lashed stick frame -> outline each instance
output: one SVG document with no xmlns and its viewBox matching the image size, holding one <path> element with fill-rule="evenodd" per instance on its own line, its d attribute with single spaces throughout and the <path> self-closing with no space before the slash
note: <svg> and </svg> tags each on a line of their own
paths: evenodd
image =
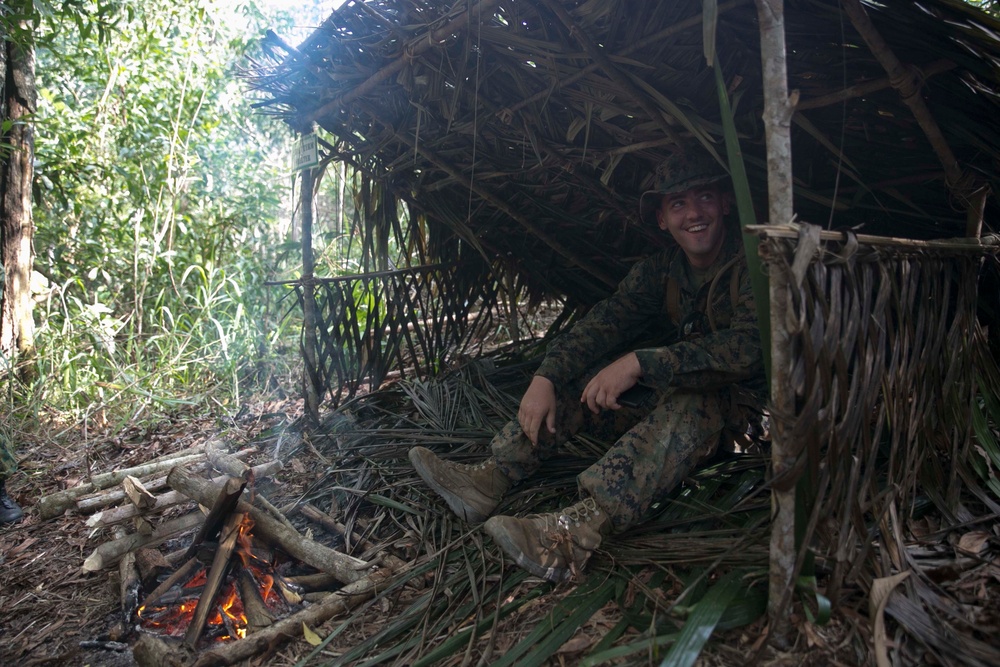
<svg viewBox="0 0 1000 667">
<path fill-rule="evenodd" d="M 885 556 L 898 566 L 900 559 L 892 553 L 899 522 L 913 506 L 918 482 L 930 471 L 945 484 L 939 495 L 946 504 L 957 504 L 962 483 L 969 473 L 959 469 L 973 443 L 972 410 L 978 394 L 973 372 L 978 364 L 991 363 L 986 336 L 977 323 L 977 281 L 984 257 L 1000 255 L 1000 236 L 924 241 L 823 232 L 811 225 L 758 225 L 747 229 L 760 237 L 760 252 L 770 278 L 773 355 L 771 416 L 773 518 L 771 551 L 772 621 L 784 619 L 794 589 L 792 585 L 809 551 L 826 561 L 831 574 L 826 593 L 834 604 L 846 585 L 866 585 L 860 578 L 863 564 L 876 556 L 868 533 L 876 526 Z M 795 525 L 795 503 L 809 510 L 806 525 Z M 810 496 L 796 498 L 796 486 L 805 477 Z M 942 461 L 951 461 L 951 469 L 942 469 Z"/>
</svg>

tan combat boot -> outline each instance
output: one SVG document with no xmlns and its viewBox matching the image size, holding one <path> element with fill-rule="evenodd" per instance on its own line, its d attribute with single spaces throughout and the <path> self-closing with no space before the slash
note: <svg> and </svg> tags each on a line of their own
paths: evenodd
<svg viewBox="0 0 1000 667">
<path fill-rule="evenodd" d="M 495 460 L 491 458 L 477 465 L 459 464 L 441 459 L 428 449 L 421 447 L 414 447 L 409 452 L 409 458 L 419 476 L 437 493 L 443 498 L 451 509 L 462 519 L 471 523 L 480 523 L 490 516 L 512 483 L 497 468 Z"/>
<path fill-rule="evenodd" d="M 602 541 L 602 537 L 611 531 L 611 521 L 591 497 L 560 511 L 521 518 L 500 515 L 491 518 L 484 524 L 484 529 L 509 557 L 514 559 L 519 566 L 538 576 L 553 582 L 564 581 L 581 570 Z"/>
</svg>

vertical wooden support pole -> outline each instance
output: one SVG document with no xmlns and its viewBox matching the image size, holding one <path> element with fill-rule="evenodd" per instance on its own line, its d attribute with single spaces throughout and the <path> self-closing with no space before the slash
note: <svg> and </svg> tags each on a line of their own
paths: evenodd
<svg viewBox="0 0 1000 667">
<path fill-rule="evenodd" d="M 768 174 L 769 224 L 787 224 L 793 219 L 791 143 L 790 136 L 791 119 L 794 112 L 794 102 L 790 100 L 788 92 L 784 27 L 783 0 L 756 0 L 760 24 L 762 69 L 765 102 L 763 117 L 765 128 Z"/>
<path fill-rule="evenodd" d="M 302 274 L 301 278 L 303 293 L 303 326 L 304 330 L 303 353 L 305 367 L 303 371 L 303 382 L 305 403 L 307 414 L 314 424 L 319 422 L 319 398 L 315 376 L 319 371 L 317 361 L 317 312 L 315 295 L 314 272 L 315 265 L 312 242 L 312 231 L 314 219 L 314 204 L 313 197 L 315 176 L 313 167 L 301 170 L 301 202 L 300 207 L 302 239 Z"/>
<path fill-rule="evenodd" d="M 790 128 L 795 102 L 788 94 L 783 0 L 756 0 L 760 25 L 764 99 L 764 117 L 767 148 L 769 215 L 771 225 L 789 223 L 793 220 L 792 170 Z M 793 414 L 794 398 L 790 393 L 788 335 L 784 325 L 788 299 L 788 269 L 780 260 L 770 266 L 771 349 L 772 459 L 774 477 L 779 479 L 791 463 L 782 427 L 782 418 Z M 793 582 L 795 558 L 795 484 L 780 484 L 783 490 L 772 489 L 772 530 L 770 548 L 769 605 L 769 621 L 773 640 L 780 645 L 787 644 L 790 631 L 784 599 Z"/>
<path fill-rule="evenodd" d="M 790 271 L 787 264 L 779 259 L 769 265 L 769 290 L 771 314 L 771 347 L 772 363 L 771 386 L 771 437 L 772 480 L 781 480 L 771 488 L 771 524 L 768 612 L 771 636 L 778 647 L 786 647 L 791 643 L 789 637 L 791 629 L 788 625 L 787 593 L 792 586 L 796 559 L 795 525 L 796 487 L 793 481 L 781 479 L 795 463 L 794 455 L 790 454 L 785 428 L 785 419 L 794 414 L 794 397 L 790 375 L 791 360 L 789 335 L 785 323 L 785 314 L 788 308 Z"/>
</svg>

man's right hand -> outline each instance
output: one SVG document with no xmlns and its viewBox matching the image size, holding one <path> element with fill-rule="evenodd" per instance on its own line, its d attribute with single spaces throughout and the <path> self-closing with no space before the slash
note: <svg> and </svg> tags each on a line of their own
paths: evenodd
<svg viewBox="0 0 1000 667">
<path fill-rule="evenodd" d="M 543 423 L 550 434 L 555 434 L 556 418 L 556 396 L 553 383 L 545 377 L 536 375 L 522 398 L 518 414 L 518 420 L 523 431 L 533 445 L 537 446 L 539 433 Z"/>
</svg>

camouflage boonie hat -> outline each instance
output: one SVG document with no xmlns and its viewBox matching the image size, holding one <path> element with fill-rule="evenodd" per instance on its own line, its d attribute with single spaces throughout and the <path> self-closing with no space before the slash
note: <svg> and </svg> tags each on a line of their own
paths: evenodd
<svg viewBox="0 0 1000 667">
<path fill-rule="evenodd" d="M 714 157 L 698 147 L 689 150 L 676 152 L 659 165 L 656 170 L 653 189 L 644 192 L 640 200 L 640 219 L 647 224 L 656 224 L 655 210 L 661 205 L 663 195 L 683 192 L 692 188 L 713 183 L 728 178 L 728 174 Z"/>
</svg>

